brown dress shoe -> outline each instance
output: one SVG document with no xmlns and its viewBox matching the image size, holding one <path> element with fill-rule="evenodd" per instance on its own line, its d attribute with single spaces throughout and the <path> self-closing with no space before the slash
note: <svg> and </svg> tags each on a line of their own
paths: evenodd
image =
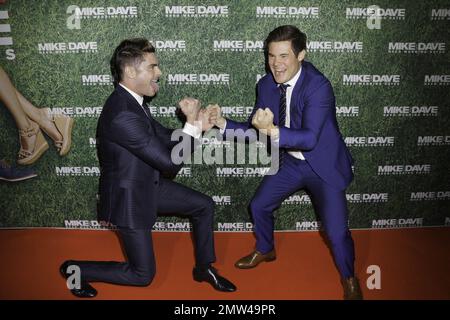
<svg viewBox="0 0 450 320">
<path fill-rule="evenodd" d="M 235 263 L 235 267 L 237 268 L 244 269 L 254 268 L 255 267 L 260 263 L 264 261 L 267 262 L 273 261 L 277 258 L 276 257 L 274 249 L 266 254 L 263 254 L 258 251 L 255 251 L 249 255 L 246 256 L 240 259 Z"/>
<path fill-rule="evenodd" d="M 363 298 L 358 279 L 354 277 L 350 277 L 352 278 L 343 279 L 342 282 L 344 290 L 344 300 L 363 300 Z"/>
</svg>

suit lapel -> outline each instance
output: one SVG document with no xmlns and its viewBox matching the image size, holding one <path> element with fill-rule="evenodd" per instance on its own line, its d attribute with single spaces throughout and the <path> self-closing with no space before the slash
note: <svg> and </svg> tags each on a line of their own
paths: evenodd
<svg viewBox="0 0 450 320">
<path fill-rule="evenodd" d="M 145 112 L 143 108 L 129 92 L 125 90 L 122 86 L 118 85 L 116 89 L 117 90 L 118 90 L 120 94 L 126 98 L 129 106 L 137 113 L 151 120 L 150 112 L 148 109 L 148 114 Z"/>
<path fill-rule="evenodd" d="M 290 110 L 291 128 L 300 128 L 301 126 L 302 115 L 303 105 L 302 100 L 298 99 L 303 95 L 305 79 L 307 75 L 308 69 L 308 62 L 304 61 L 302 64 L 302 70 L 299 78 L 293 90 L 291 98 Z"/>
<path fill-rule="evenodd" d="M 268 105 L 261 106 L 264 108 L 267 107 L 273 112 L 274 116 L 274 123 L 278 125 L 279 123 L 279 115 L 280 91 L 277 84 L 273 78 L 273 77 L 271 73 L 269 73 L 271 81 L 264 89 L 264 97 L 266 97 L 266 104 L 268 101 Z"/>
</svg>

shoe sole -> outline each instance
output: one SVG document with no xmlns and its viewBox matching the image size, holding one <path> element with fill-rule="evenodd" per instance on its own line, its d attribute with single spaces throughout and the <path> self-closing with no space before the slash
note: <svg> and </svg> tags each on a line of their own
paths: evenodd
<svg viewBox="0 0 450 320">
<path fill-rule="evenodd" d="M 41 145 L 38 150 L 34 152 L 32 156 L 27 158 L 17 160 L 17 163 L 21 165 L 28 165 L 32 164 L 38 160 L 49 147 L 47 142 L 46 142 L 42 144 Z"/>
<path fill-rule="evenodd" d="M 235 267 L 239 269 L 251 269 L 257 267 L 260 263 L 265 262 L 272 262 L 276 260 L 276 257 L 267 258 L 254 265 L 239 266 L 238 264 L 235 264 Z"/>
<path fill-rule="evenodd" d="M 217 288 L 213 285 L 207 281 L 202 279 L 197 279 L 194 275 L 193 279 L 197 282 L 202 283 L 200 282 L 205 282 L 209 284 L 216 290 L 220 292 L 235 292 L 236 290 L 237 289 L 231 290 L 221 290 Z"/>
<path fill-rule="evenodd" d="M 37 174 L 30 174 L 30 175 L 18 178 L 11 179 L 3 178 L 5 177 L 0 177 L 0 180 L 5 181 L 12 182 L 16 182 L 25 180 L 30 179 L 37 176 Z"/>
</svg>

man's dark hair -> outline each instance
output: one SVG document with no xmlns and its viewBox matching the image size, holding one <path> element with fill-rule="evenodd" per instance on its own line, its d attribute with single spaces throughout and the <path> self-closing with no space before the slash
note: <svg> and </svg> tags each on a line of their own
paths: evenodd
<svg viewBox="0 0 450 320">
<path fill-rule="evenodd" d="M 302 32 L 296 27 L 292 25 L 284 25 L 278 27 L 269 33 L 264 43 L 264 49 L 266 56 L 268 53 L 268 47 L 271 42 L 291 41 L 291 46 L 296 58 L 301 51 L 306 49 L 306 44 L 307 38 L 306 34 Z"/>
<path fill-rule="evenodd" d="M 122 79 L 124 70 L 126 65 L 133 65 L 138 66 L 144 59 L 144 53 L 154 53 L 155 49 L 153 45 L 145 38 L 134 38 L 132 39 L 127 39 L 123 40 L 115 50 L 110 61 L 110 65 L 111 73 L 113 77 L 114 81 L 114 86 L 117 86 Z"/>
</svg>

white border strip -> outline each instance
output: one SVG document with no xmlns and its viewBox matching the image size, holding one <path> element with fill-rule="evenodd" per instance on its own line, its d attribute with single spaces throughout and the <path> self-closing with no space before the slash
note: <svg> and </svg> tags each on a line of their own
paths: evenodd
<svg viewBox="0 0 450 320">
<path fill-rule="evenodd" d="M 0 32 L 11 32 L 11 29 L 10 24 L 0 24 Z"/>
<path fill-rule="evenodd" d="M 0 45 L 12 45 L 13 43 L 13 39 L 10 37 L 0 37 Z"/>
<path fill-rule="evenodd" d="M 0 11 L 0 19 L 7 19 L 9 18 L 8 11 Z"/>
</svg>

